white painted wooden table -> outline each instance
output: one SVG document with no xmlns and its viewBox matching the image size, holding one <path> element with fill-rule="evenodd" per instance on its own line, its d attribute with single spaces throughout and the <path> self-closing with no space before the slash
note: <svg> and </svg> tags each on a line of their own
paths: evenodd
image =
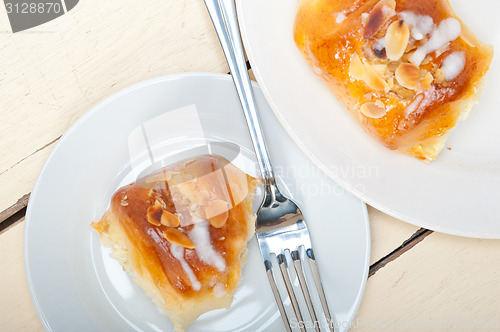
<svg viewBox="0 0 500 332">
<path fill-rule="evenodd" d="M 64 16 L 24 32 L 12 34 L 7 17 L 0 6 L 0 230 L 0 331 L 43 331 L 30 298 L 24 276 L 22 240 L 25 208 L 35 180 L 46 158 L 63 133 L 87 110 L 105 97 L 129 85 L 146 79 L 171 73 L 198 71 L 227 73 L 228 69 L 202 0 L 133 1 L 129 0 L 84 0 Z M 371 270 L 364 298 L 351 330 L 358 331 L 500 331 L 500 241 L 462 238 L 430 232 L 402 222 L 369 207 L 372 242 Z"/>
</svg>

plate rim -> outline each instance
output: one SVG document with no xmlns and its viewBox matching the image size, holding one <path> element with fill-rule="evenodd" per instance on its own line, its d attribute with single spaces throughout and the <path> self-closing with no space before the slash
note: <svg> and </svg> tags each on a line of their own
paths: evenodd
<svg viewBox="0 0 500 332">
<path fill-rule="evenodd" d="M 59 148 L 88 118 L 114 100 L 134 90 L 157 83 L 192 77 L 192 78 L 198 78 L 222 79 L 233 82 L 230 74 L 207 72 L 180 72 L 150 78 L 135 83 L 125 87 L 105 97 L 89 108 L 66 130 L 54 148 L 44 162 L 39 172 L 28 201 L 23 233 L 23 259 L 25 276 L 30 296 L 38 316 L 44 328 L 48 331 L 53 331 L 53 330 L 37 298 L 34 285 L 28 257 L 30 232 L 30 227 L 32 216 L 32 207 L 41 185 L 43 174 Z M 366 235 L 365 240 L 365 244 L 366 250 L 364 254 L 366 263 L 363 269 L 362 282 L 354 302 L 354 315 L 350 321 L 346 331 L 348 330 L 359 310 L 366 288 L 369 273 L 371 252 L 371 234 L 369 218 L 367 207 L 364 201 L 360 200 L 359 202 L 362 212 Z M 255 81 L 251 81 L 252 87 L 260 89 L 278 121 L 284 128 L 286 133 L 290 136 L 289 132 L 280 120 L 270 103 L 261 85 Z M 296 144 L 309 160 L 313 161 L 313 164 L 326 174 L 322 168 L 321 169 L 300 146 L 294 138 L 291 144 Z M 347 194 L 353 194 L 349 190 Z M 333 180 L 338 185 L 338 181 Z"/>
</svg>

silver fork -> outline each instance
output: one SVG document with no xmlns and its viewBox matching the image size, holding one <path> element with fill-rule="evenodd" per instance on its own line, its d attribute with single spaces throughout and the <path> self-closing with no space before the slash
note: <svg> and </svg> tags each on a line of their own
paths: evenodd
<svg viewBox="0 0 500 332">
<path fill-rule="evenodd" d="M 233 0 L 204 0 L 219 38 L 233 78 L 246 118 L 264 183 L 264 199 L 257 216 L 256 227 L 257 238 L 264 261 L 267 275 L 282 318 L 288 332 L 293 330 L 285 310 L 273 271 L 273 257 L 275 255 L 294 311 L 301 330 L 306 331 L 303 318 L 291 280 L 291 276 L 286 252 L 289 252 L 308 310 L 316 331 L 320 331 L 320 324 L 315 311 L 301 257 L 304 253 L 307 258 L 329 329 L 334 332 L 333 323 L 325 296 L 306 223 L 300 209 L 294 202 L 283 195 L 277 187 L 272 166 L 257 112 L 248 74 L 237 20 L 235 4 Z"/>
</svg>

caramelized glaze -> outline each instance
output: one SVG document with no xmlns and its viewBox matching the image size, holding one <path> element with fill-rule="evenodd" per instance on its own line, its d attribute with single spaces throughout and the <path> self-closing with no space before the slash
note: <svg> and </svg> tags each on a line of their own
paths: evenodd
<svg viewBox="0 0 500 332">
<path fill-rule="evenodd" d="M 431 72 L 441 66 L 446 56 L 456 51 L 464 52 L 466 59 L 464 69 L 452 80 L 443 84 L 432 84 L 429 89 L 420 88 L 415 90 L 400 88 L 401 96 L 396 93 L 371 88 L 362 80 L 357 79 L 350 75 L 349 68 L 353 54 L 363 55 L 369 53 L 371 63 L 382 63 L 395 67 L 398 63 L 385 58 L 385 51 L 373 47 L 390 24 L 400 19 L 396 13 L 385 22 L 380 3 L 390 3 L 390 0 L 345 1 L 337 0 L 306 0 L 302 2 L 296 17 L 294 33 L 295 42 L 309 63 L 324 80 L 335 95 L 353 114 L 360 123 L 364 130 L 390 149 L 395 149 L 425 160 L 433 160 L 441 148 L 436 147 L 437 151 L 424 151 L 427 146 L 432 146 L 454 126 L 461 114 L 470 108 L 471 101 L 479 91 L 483 77 L 486 73 L 492 58 L 492 49 L 478 40 L 461 21 L 462 32 L 460 37 L 449 43 L 449 47 L 441 54 L 437 51 L 429 54 L 431 60 L 420 65 L 420 70 Z M 450 17 L 458 19 L 449 4 L 447 0 L 396 0 L 395 5 L 395 12 L 411 11 L 416 14 L 430 16 L 436 25 L 443 20 Z M 359 111 L 362 104 L 379 100 L 386 106 L 386 115 L 379 118 L 371 118 L 364 115 Z M 414 113 L 404 114 L 407 108 L 419 95 L 424 96 Z M 345 19 L 339 24 L 333 18 L 340 14 L 345 15 Z M 404 55 L 400 62 L 408 61 Z"/>
<path fill-rule="evenodd" d="M 176 289 L 183 296 L 188 297 L 213 292 L 214 285 L 223 285 L 225 289 L 230 291 L 236 288 L 240 272 L 240 257 L 246 246 L 249 228 L 253 228 L 253 220 L 249 219 L 249 208 L 245 199 L 235 200 L 231 187 L 235 188 L 235 184 L 221 181 L 220 176 L 213 176 L 217 171 L 223 169 L 228 178 L 242 176 L 247 181 L 248 193 L 254 188 L 256 180 L 238 170 L 222 157 L 205 155 L 187 163 L 179 163 L 119 189 L 112 198 L 109 212 L 93 227 L 100 233 L 105 231 L 111 215 L 118 220 L 135 248 L 134 252 L 142 256 L 143 268 L 148 270 L 158 288 L 162 290 L 166 283 Z M 197 195 L 208 187 L 212 195 L 211 200 L 223 198 L 227 199 L 227 193 L 230 194 L 228 217 L 224 227 L 216 228 L 208 225 L 210 243 L 214 251 L 222 257 L 225 263 L 223 269 L 211 265 L 201 259 L 195 249 L 184 248 L 184 259 L 201 285 L 201 289 L 193 289 L 193 283 L 180 261 L 171 251 L 172 244 L 163 234 L 169 229 L 176 229 L 188 236 L 197 223 L 209 221 L 193 217 L 190 213 L 189 202 L 183 197 L 173 198 L 171 190 L 173 185 L 184 185 L 198 181 L 199 192 L 192 194 Z M 158 196 L 164 209 L 173 214 L 181 215 L 184 225 L 174 228 L 150 222 L 147 215 L 148 208 L 155 207 Z M 170 181 L 157 180 L 170 171 L 174 173 Z M 154 219 L 161 220 L 161 209 L 159 215 L 151 214 Z M 128 204 L 123 206 L 125 200 Z"/>
</svg>

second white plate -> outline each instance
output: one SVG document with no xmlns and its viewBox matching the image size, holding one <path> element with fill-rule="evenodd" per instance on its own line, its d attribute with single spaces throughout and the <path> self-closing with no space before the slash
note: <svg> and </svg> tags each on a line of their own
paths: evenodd
<svg viewBox="0 0 500 332">
<path fill-rule="evenodd" d="M 335 98 L 325 85 L 309 68 L 296 47 L 293 38 L 293 25 L 297 9 L 298 0 L 257 0 L 249 1 L 237 0 L 239 20 L 247 53 L 253 69 L 267 99 L 279 120 L 301 148 L 315 163 L 342 186 L 374 207 L 398 218 L 416 225 L 434 230 L 457 235 L 487 238 L 500 238 L 500 145 L 500 113 L 498 109 L 498 92 L 500 88 L 500 21 L 498 17 L 500 2 L 495 0 L 453 0 L 452 4 L 458 15 L 480 39 L 494 45 L 495 53 L 489 74 L 488 83 L 477 105 L 473 109 L 468 119 L 454 129 L 447 143 L 447 147 L 433 163 L 427 164 L 402 154 L 388 150 L 364 133 L 349 113 Z"/>
</svg>

